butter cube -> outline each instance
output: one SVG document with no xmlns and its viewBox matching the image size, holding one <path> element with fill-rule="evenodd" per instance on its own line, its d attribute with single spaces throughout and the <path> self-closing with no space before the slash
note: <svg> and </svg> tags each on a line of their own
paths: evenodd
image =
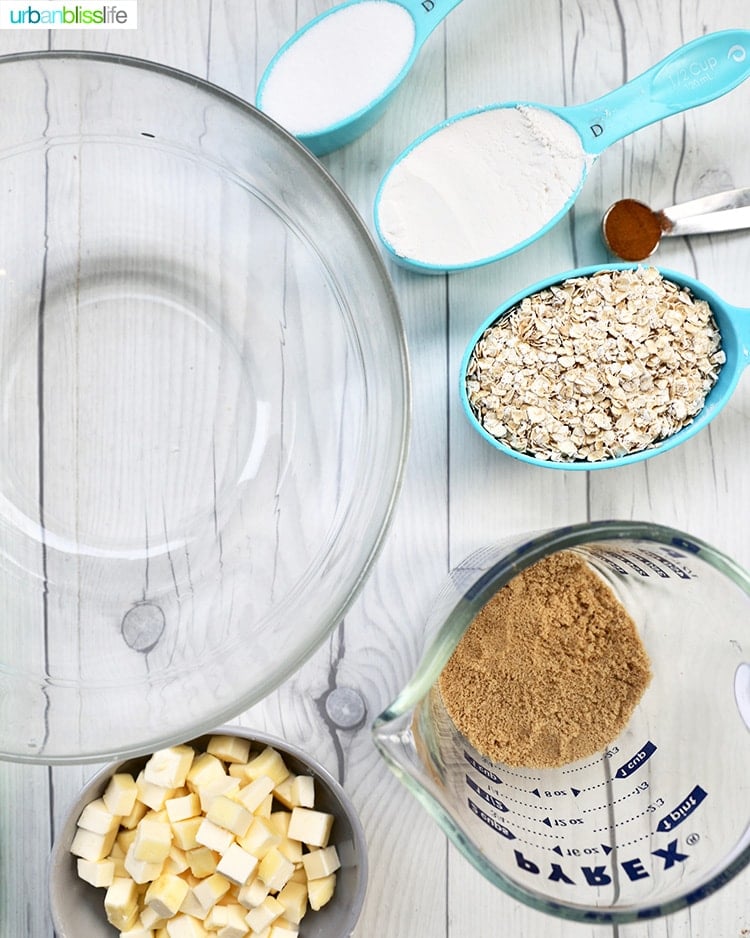
<svg viewBox="0 0 750 938">
<path fill-rule="evenodd" d="M 169 853 L 164 863 L 163 870 L 164 873 L 170 873 L 179 875 L 189 868 L 186 851 L 173 844 L 170 848 Z"/>
<path fill-rule="evenodd" d="M 98 888 L 107 887 L 111 884 L 115 877 L 115 862 L 111 859 L 104 859 L 96 861 L 92 861 L 81 858 L 77 858 L 76 864 L 78 876 L 87 883 Z"/>
<path fill-rule="evenodd" d="M 311 851 L 303 855 L 302 861 L 308 880 L 318 879 L 327 876 L 340 868 L 340 862 L 336 848 L 333 844 L 328 847 Z"/>
<path fill-rule="evenodd" d="M 245 917 L 245 921 L 252 931 L 257 932 L 261 932 L 270 925 L 283 914 L 284 908 L 279 901 L 272 896 L 268 896 L 262 904 L 250 910 Z"/>
<path fill-rule="evenodd" d="M 112 814 L 107 808 L 103 799 L 99 798 L 86 805 L 78 819 L 77 826 L 86 830 L 99 834 L 108 834 L 119 829 L 121 816 Z"/>
<path fill-rule="evenodd" d="M 314 779 L 312 776 L 298 775 L 294 777 L 292 784 L 292 796 L 293 806 L 298 806 L 310 808 L 314 808 L 315 798 L 315 790 Z"/>
<path fill-rule="evenodd" d="M 122 851 L 123 855 L 127 854 L 137 835 L 137 829 L 132 830 L 121 830 L 117 836 L 115 844 L 116 848 Z"/>
<path fill-rule="evenodd" d="M 132 810 L 128 815 L 123 817 L 121 821 L 121 827 L 127 830 L 134 830 L 143 817 L 145 816 L 149 809 L 143 802 L 136 800 Z"/>
<path fill-rule="evenodd" d="M 269 850 L 280 843 L 283 838 L 262 818 L 255 816 L 246 834 L 237 841 L 242 848 L 259 859 L 262 859 Z"/>
<path fill-rule="evenodd" d="M 215 873 L 202 881 L 192 889 L 192 894 L 199 904 L 205 917 L 213 906 L 230 890 L 231 882 L 219 873 Z"/>
<path fill-rule="evenodd" d="M 290 775 L 274 788 L 274 796 L 278 802 L 285 807 L 290 809 L 294 806 L 293 795 L 293 776 Z"/>
<path fill-rule="evenodd" d="M 260 776 L 241 788 L 232 796 L 234 800 L 241 804 L 250 812 L 254 813 L 268 796 L 273 792 L 274 786 L 273 780 L 267 776 Z"/>
<path fill-rule="evenodd" d="M 254 812 L 256 817 L 261 817 L 269 820 L 272 813 L 273 803 L 273 795 L 271 792 L 263 801 Z"/>
<path fill-rule="evenodd" d="M 153 938 L 153 930 L 147 928 L 136 920 L 136 924 L 127 930 L 121 931 L 119 938 Z"/>
<path fill-rule="evenodd" d="M 245 920 L 245 909 L 235 904 L 232 904 L 226 907 L 227 913 L 225 924 L 218 929 L 217 934 L 217 938 L 246 938 L 248 935 L 248 929 Z"/>
<path fill-rule="evenodd" d="M 203 879 L 215 872 L 220 855 L 204 846 L 201 846 L 186 852 L 186 859 L 192 874 L 199 879 Z"/>
<path fill-rule="evenodd" d="M 181 797 L 166 799 L 164 807 L 170 822 L 173 824 L 179 821 L 199 816 L 201 812 L 201 806 L 199 797 L 196 793 L 192 792 Z"/>
<path fill-rule="evenodd" d="M 152 863 L 163 863 L 167 857 L 172 844 L 173 833 L 169 824 L 160 821 L 144 818 L 138 826 L 133 844 L 133 854 L 135 859 Z"/>
<path fill-rule="evenodd" d="M 164 919 L 168 919 L 177 914 L 189 890 L 188 884 L 176 874 L 162 874 L 159 878 L 152 882 L 145 894 L 145 903 L 151 910 Z"/>
<path fill-rule="evenodd" d="M 107 889 L 104 900 L 105 913 L 110 924 L 122 931 L 132 927 L 137 922 L 137 893 L 136 884 L 129 878 L 115 878 L 112 883 Z"/>
<path fill-rule="evenodd" d="M 163 867 L 163 862 L 151 862 L 137 859 L 134 854 L 134 843 L 129 849 L 123 862 L 125 869 L 134 882 L 141 885 L 154 881 L 162 873 Z"/>
<path fill-rule="evenodd" d="M 268 745 L 254 758 L 247 763 L 246 770 L 248 778 L 254 779 L 266 774 L 272 779 L 275 785 L 280 784 L 290 773 L 279 752 Z"/>
<path fill-rule="evenodd" d="M 173 823 L 172 828 L 173 840 L 176 845 L 184 850 L 190 850 L 199 846 L 196 837 L 203 820 L 202 815 L 196 817 L 187 819 Z"/>
<path fill-rule="evenodd" d="M 145 928 L 153 931 L 164 926 L 165 920 L 150 908 L 145 906 L 141 909 L 139 919 L 141 925 Z"/>
<path fill-rule="evenodd" d="M 225 852 L 234 841 L 234 837 L 233 833 L 224 828 L 217 825 L 207 818 L 204 817 L 196 834 L 196 840 L 198 844 L 205 846 L 221 854 Z"/>
<path fill-rule="evenodd" d="M 286 921 L 276 921 L 271 927 L 268 938 L 298 938 L 299 934 L 299 930 L 292 924 Z"/>
<path fill-rule="evenodd" d="M 203 926 L 202 922 L 196 918 L 183 913 L 182 912 L 167 921 L 165 928 L 168 938 L 206 938 L 210 934 Z"/>
<path fill-rule="evenodd" d="M 247 763 L 250 751 L 250 741 L 238 736 L 217 734 L 211 737 L 205 751 L 228 763 Z"/>
<path fill-rule="evenodd" d="M 199 787 L 196 790 L 199 796 L 201 808 L 204 812 L 207 812 L 216 798 L 223 796 L 233 797 L 240 791 L 241 780 L 225 775 L 221 777 L 214 779 Z"/>
<path fill-rule="evenodd" d="M 145 776 L 144 771 L 141 771 L 136 779 L 137 795 L 138 800 L 153 810 L 157 811 L 162 809 L 166 801 L 174 795 L 174 789 L 152 783 Z"/>
<path fill-rule="evenodd" d="M 311 909 L 316 911 L 323 907 L 331 898 L 334 892 L 336 879 L 336 874 L 333 873 L 328 876 L 309 881 L 308 884 L 308 898 Z"/>
<path fill-rule="evenodd" d="M 127 817 L 133 810 L 137 796 L 137 787 L 133 776 L 128 773 L 115 773 L 110 779 L 104 792 L 102 798 L 108 811 L 112 814 Z"/>
<path fill-rule="evenodd" d="M 253 818 L 252 813 L 239 803 L 230 799 L 223 794 L 213 800 L 206 813 L 206 818 L 223 829 L 231 831 L 236 836 L 244 836 L 249 828 Z"/>
<path fill-rule="evenodd" d="M 197 755 L 194 759 L 186 779 L 189 788 L 194 791 L 207 784 L 211 781 L 226 776 L 226 773 L 223 765 L 219 759 L 209 753 L 205 752 Z"/>
<path fill-rule="evenodd" d="M 78 827 L 73 838 L 70 850 L 73 855 L 89 861 L 99 861 L 108 856 L 115 842 L 117 835 L 116 830 L 103 834 L 98 834 Z"/>
<path fill-rule="evenodd" d="M 255 872 L 258 865 L 258 858 L 247 852 L 236 843 L 230 846 L 217 865 L 217 872 L 224 876 L 233 883 L 239 886 L 245 885 Z"/>
<path fill-rule="evenodd" d="M 193 891 L 195 884 L 189 888 L 189 890 L 180 908 L 180 912 L 201 920 L 205 920 L 206 914 L 201 904 L 195 897 Z"/>
<path fill-rule="evenodd" d="M 309 845 L 325 847 L 328 842 L 335 816 L 327 813 L 301 807 L 296 807 L 292 809 L 287 835 L 290 839 L 297 840 Z"/>
<path fill-rule="evenodd" d="M 251 909 L 261 904 L 269 894 L 269 888 L 258 875 L 252 881 L 241 887 L 238 893 L 238 900 L 241 905 L 247 909 Z"/>
<path fill-rule="evenodd" d="M 291 813 L 284 811 L 272 813 L 270 820 L 271 827 L 278 833 L 281 838 L 278 845 L 278 850 L 288 859 L 294 864 L 302 863 L 302 845 L 300 841 L 291 839 L 288 835 Z"/>
<path fill-rule="evenodd" d="M 170 789 L 177 789 L 184 785 L 195 756 L 195 751 L 188 745 L 178 745 L 157 751 L 149 758 L 144 767 L 143 773 L 146 781 L 154 785 Z"/>
<path fill-rule="evenodd" d="M 294 864 L 285 857 L 275 846 L 270 849 L 258 866 L 258 874 L 271 891 L 278 891 L 287 883 L 294 871 Z"/>
<path fill-rule="evenodd" d="M 306 883 L 289 881 L 279 892 L 276 898 L 284 908 L 284 918 L 291 923 L 295 924 L 299 924 L 306 913 L 307 907 L 307 897 L 308 893 Z"/>
</svg>

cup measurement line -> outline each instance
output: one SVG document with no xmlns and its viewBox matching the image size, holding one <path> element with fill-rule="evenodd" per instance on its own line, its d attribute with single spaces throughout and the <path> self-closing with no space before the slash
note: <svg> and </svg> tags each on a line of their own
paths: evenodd
<svg viewBox="0 0 750 938">
<path fill-rule="evenodd" d="M 621 802 L 637 794 L 641 793 L 644 789 L 642 788 L 636 788 L 628 793 L 610 801 L 606 801 L 594 806 L 586 808 L 582 808 L 582 813 L 589 813 L 608 808 L 613 805 Z"/>
<path fill-rule="evenodd" d="M 644 810 L 626 819 L 620 821 L 616 821 L 613 826 L 608 825 L 601 827 L 592 829 L 592 833 L 597 833 L 606 832 L 612 829 L 612 827 L 617 828 L 630 823 L 650 813 L 648 809 L 644 809 Z"/>
</svg>

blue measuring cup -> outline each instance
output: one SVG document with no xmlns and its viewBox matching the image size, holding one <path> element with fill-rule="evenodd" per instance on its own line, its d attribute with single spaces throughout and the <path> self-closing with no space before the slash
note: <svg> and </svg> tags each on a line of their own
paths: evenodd
<svg viewBox="0 0 750 938">
<path fill-rule="evenodd" d="M 611 144 L 648 125 L 685 110 L 704 104 L 732 90 L 750 75 L 750 30 L 733 29 L 707 34 L 679 48 L 656 65 L 619 88 L 591 102 L 573 106 L 558 107 L 522 102 L 513 102 L 477 108 L 447 119 L 420 136 L 395 159 L 383 178 L 375 198 L 375 226 L 382 243 L 397 263 L 423 273 L 439 273 L 472 268 L 493 262 L 526 247 L 557 224 L 572 207 L 596 158 Z M 498 205 L 487 192 L 477 192 L 476 179 L 456 180 L 455 167 L 464 148 L 469 154 L 473 145 L 470 131 L 456 142 L 455 125 L 459 122 L 469 122 L 486 112 L 504 108 L 518 108 L 550 112 L 571 126 L 580 139 L 580 177 L 571 194 L 561 194 L 559 204 L 550 204 L 543 223 L 530 217 L 528 230 L 522 232 L 512 244 L 484 250 L 482 256 L 465 258 L 466 246 L 459 237 L 440 247 L 439 258 L 420 256 L 417 231 L 445 231 L 460 228 L 461 217 L 474 204 L 473 218 L 492 213 L 499 219 L 523 217 L 523 166 L 518 163 L 508 171 L 518 175 L 518 186 L 512 177 L 505 188 L 507 204 Z M 436 148 L 436 134 L 450 134 L 452 150 L 442 159 L 432 159 L 428 174 L 413 180 L 397 170 L 408 157 L 413 164 L 417 150 L 422 147 Z M 403 196 L 404 187 L 412 185 L 425 193 L 412 207 Z M 551 151 L 545 156 L 552 179 L 561 155 Z"/>
<path fill-rule="evenodd" d="M 671 270 L 655 267 L 664 279 L 686 288 L 698 299 L 705 300 L 710 307 L 721 336 L 721 346 L 727 359 L 721 367 L 717 381 L 709 393 L 701 410 L 687 426 L 650 448 L 623 456 L 599 461 L 576 461 L 552 462 L 514 449 L 489 433 L 481 424 L 469 402 L 466 383 L 468 367 L 473 350 L 487 329 L 512 310 L 525 298 L 571 278 L 590 276 L 605 271 L 635 269 L 643 265 L 622 263 L 584 267 L 550 277 L 515 295 L 491 314 L 475 332 L 464 353 L 460 369 L 459 395 L 464 412 L 473 428 L 488 442 L 501 452 L 521 461 L 546 468 L 568 470 L 592 470 L 621 467 L 651 458 L 674 448 L 692 437 L 708 425 L 728 402 L 750 360 L 750 308 L 736 307 L 726 302 L 701 281 Z"/>
<path fill-rule="evenodd" d="M 403 8 L 413 20 L 413 44 L 401 68 L 395 76 L 376 91 L 369 101 L 332 123 L 328 123 L 308 131 L 296 132 L 292 125 L 287 128 L 315 154 L 321 156 L 353 141 L 377 122 L 390 102 L 393 95 L 413 65 L 423 44 L 441 21 L 459 4 L 462 0 L 349 0 L 317 16 L 285 42 L 265 69 L 257 90 L 256 107 L 266 112 L 269 85 L 301 43 L 315 43 L 317 37 L 333 25 L 332 17 L 340 19 L 351 16 L 352 8 L 364 4 L 370 8 L 373 15 L 393 13 L 393 7 Z M 329 56 L 321 55 L 316 66 L 299 77 L 296 93 L 305 95 L 309 101 L 331 93 L 331 75 L 337 76 L 336 62 Z M 365 44 L 356 63 L 356 73 L 338 76 L 344 84 L 354 82 L 386 52 L 374 41 L 370 41 Z M 271 117 L 284 124 L 284 114 L 268 112 Z"/>
</svg>

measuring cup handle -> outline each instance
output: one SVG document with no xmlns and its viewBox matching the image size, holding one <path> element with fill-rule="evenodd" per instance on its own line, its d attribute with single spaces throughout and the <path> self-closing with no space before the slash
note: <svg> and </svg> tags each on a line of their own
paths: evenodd
<svg viewBox="0 0 750 938">
<path fill-rule="evenodd" d="M 462 0 L 395 0 L 402 6 L 409 11 L 415 22 L 417 43 L 421 44 L 433 31 L 439 24 Z"/>
<path fill-rule="evenodd" d="M 564 109 L 581 134 L 586 151 L 597 155 L 611 144 L 631 133 L 674 114 L 709 102 L 730 91 L 750 76 L 750 30 L 732 29 L 712 33 L 687 43 L 648 70 L 617 89 L 587 104 Z"/>
<path fill-rule="evenodd" d="M 750 363 L 750 308 L 745 308 L 730 306 L 729 311 L 731 318 L 736 330 L 737 336 L 741 346 L 740 351 L 745 367 Z"/>
</svg>

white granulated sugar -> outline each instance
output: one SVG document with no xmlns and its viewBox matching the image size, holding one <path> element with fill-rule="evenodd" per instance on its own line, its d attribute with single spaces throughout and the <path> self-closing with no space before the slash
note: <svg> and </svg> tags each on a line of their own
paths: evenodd
<svg viewBox="0 0 750 938">
<path fill-rule="evenodd" d="M 405 258 L 440 267 L 456 267 L 495 257 L 535 235 L 563 209 L 581 185 L 589 160 L 578 133 L 569 123 L 545 108 L 521 105 L 486 109 L 454 121 L 427 138 L 393 166 L 384 181 L 376 211 L 380 234 L 396 253 Z"/>
<path fill-rule="evenodd" d="M 412 16 L 404 7 L 386 0 L 364 0 L 331 13 L 302 33 L 279 59 L 268 76 L 262 92 L 261 107 L 264 112 L 296 135 L 322 131 L 352 116 L 379 98 L 399 75 L 411 55 L 415 40 L 415 25 Z"/>
</svg>

